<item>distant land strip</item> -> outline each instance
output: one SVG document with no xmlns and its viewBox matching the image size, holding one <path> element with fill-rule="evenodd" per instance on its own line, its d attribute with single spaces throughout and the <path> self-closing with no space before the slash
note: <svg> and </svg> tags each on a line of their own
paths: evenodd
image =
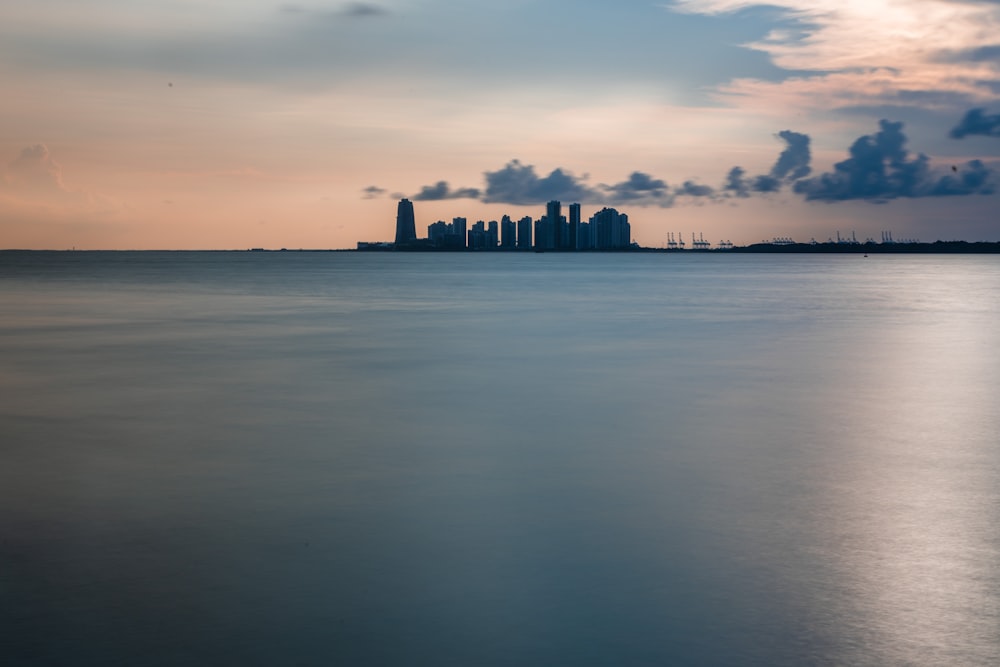
<svg viewBox="0 0 1000 667">
<path fill-rule="evenodd" d="M 903 254 L 1000 254 L 1000 242 L 938 241 L 933 242 L 877 243 L 772 243 L 768 242 L 721 248 L 659 248 L 634 245 L 625 248 L 609 249 L 567 250 L 545 249 L 544 253 L 572 254 L 633 253 L 668 253 L 672 254 L 699 253 L 774 253 Z M 440 248 L 429 246 L 407 246 L 395 247 L 391 244 L 359 246 L 358 252 L 411 252 L 510 253 L 541 252 L 536 250 L 507 248 L 470 249 L 466 248 Z"/>
<path fill-rule="evenodd" d="M 1000 254 L 1000 242 L 939 241 L 932 242 L 880 243 L 869 242 L 863 243 L 773 243 L 765 242 L 741 246 L 706 248 L 670 248 L 646 247 L 635 244 L 622 248 L 576 250 L 563 250 L 548 249 L 543 251 L 517 248 L 447 248 L 424 245 L 414 246 L 395 246 L 391 243 L 379 244 L 359 244 L 359 248 L 294 248 L 204 249 L 198 250 L 178 249 L 44 249 L 0 248 L 0 253 L 25 254 L 68 253 L 189 253 L 238 252 L 273 253 L 286 252 L 373 252 L 504 254 L 550 253 L 557 254 L 652 253 L 681 254 L 721 254 L 738 253 L 813 254 Z"/>
</svg>

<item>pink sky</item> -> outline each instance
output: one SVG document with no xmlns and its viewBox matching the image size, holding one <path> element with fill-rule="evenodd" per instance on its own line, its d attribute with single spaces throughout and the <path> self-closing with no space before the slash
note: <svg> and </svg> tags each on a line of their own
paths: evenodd
<svg viewBox="0 0 1000 667">
<path fill-rule="evenodd" d="M 1000 68 L 993 50 L 1000 9 L 986 3 L 937 0 L 833 2 L 779 1 L 770 10 L 741 0 L 584 5 L 563 2 L 454 6 L 436 1 L 277 4 L 248 2 L 138 4 L 104 0 L 86 4 L 45 0 L 0 9 L 0 82 L 5 92 L 0 115 L 0 248 L 342 248 L 392 237 L 396 196 L 413 196 L 442 180 L 453 190 L 477 189 L 481 196 L 416 202 L 418 235 L 434 220 L 463 216 L 471 220 L 542 215 L 545 203 L 515 196 L 489 204 L 490 178 L 516 159 L 542 180 L 557 169 L 592 194 L 583 215 L 609 204 L 630 215 L 635 239 L 643 245 L 662 246 L 668 231 L 745 244 L 776 236 L 825 239 L 839 231 L 877 238 L 885 228 L 902 237 L 1000 240 L 993 186 L 933 188 L 951 173 L 968 175 L 980 159 L 990 184 L 995 182 L 1000 138 L 986 131 L 957 140 L 947 136 L 971 108 L 982 108 L 988 121 L 999 111 Z M 875 196 L 825 190 L 810 201 L 788 176 L 777 189 L 738 197 L 724 188 L 729 170 L 738 165 L 749 176 L 768 175 L 786 146 L 775 134 L 788 129 L 810 138 L 809 179 L 832 173 L 857 138 L 876 135 L 882 118 L 904 122 L 908 166 L 926 153 L 925 187 Z M 660 198 L 614 196 L 635 172 L 664 183 Z M 683 183 L 712 188 L 711 196 L 683 195 Z M 559 39 L 546 42 L 546 26 L 558 26 Z"/>
</svg>

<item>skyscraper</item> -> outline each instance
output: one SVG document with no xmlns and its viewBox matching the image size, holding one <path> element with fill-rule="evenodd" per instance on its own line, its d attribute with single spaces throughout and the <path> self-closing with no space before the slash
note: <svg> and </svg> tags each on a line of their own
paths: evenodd
<svg viewBox="0 0 1000 667">
<path fill-rule="evenodd" d="M 404 197 L 398 204 L 397 213 L 395 243 L 398 246 L 405 246 L 416 240 L 415 221 L 413 206 L 412 202 Z"/>
<path fill-rule="evenodd" d="M 569 238 L 568 249 L 576 251 L 579 247 L 579 230 L 581 219 L 581 205 L 578 203 L 573 203 L 569 205 Z"/>
<path fill-rule="evenodd" d="M 527 250 L 531 248 L 532 244 L 532 218 L 529 216 L 525 216 L 518 221 L 517 226 L 517 249 Z"/>
<path fill-rule="evenodd" d="M 501 247 L 505 249 L 514 249 L 516 246 L 516 223 L 513 222 L 509 215 L 504 215 L 500 221 Z"/>
<path fill-rule="evenodd" d="M 623 214 L 612 208 L 604 208 L 591 217 L 590 222 L 592 228 L 596 226 L 596 249 L 610 249 L 627 248 L 630 244 L 631 237 L 630 232 L 630 226 L 627 215 Z"/>
<path fill-rule="evenodd" d="M 561 250 L 563 247 L 561 216 L 561 201 L 554 200 L 547 203 L 547 217 L 552 227 L 552 232 L 553 238 L 552 243 L 552 247 L 557 250 Z"/>
</svg>

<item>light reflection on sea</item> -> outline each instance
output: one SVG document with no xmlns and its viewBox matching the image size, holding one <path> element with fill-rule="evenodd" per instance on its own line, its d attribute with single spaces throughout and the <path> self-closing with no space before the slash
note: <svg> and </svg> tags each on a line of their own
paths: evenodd
<svg viewBox="0 0 1000 667">
<path fill-rule="evenodd" d="M 0 253 L 0 452 L 0 576 L 2 651 L 17 664 L 629 664 L 994 664 L 1000 660 L 1000 409 L 993 397 L 1000 380 L 1000 267 L 991 256 L 477 255 L 322 253 Z"/>
</svg>

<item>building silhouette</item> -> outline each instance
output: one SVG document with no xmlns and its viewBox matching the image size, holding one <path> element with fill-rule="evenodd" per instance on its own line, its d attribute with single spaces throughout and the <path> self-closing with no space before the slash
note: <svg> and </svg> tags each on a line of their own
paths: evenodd
<svg viewBox="0 0 1000 667">
<path fill-rule="evenodd" d="M 530 216 L 524 216 L 517 222 L 517 248 L 520 250 L 530 250 L 532 246 L 532 229 L 533 221 Z"/>
<path fill-rule="evenodd" d="M 592 238 L 596 239 L 594 247 L 600 250 L 628 248 L 631 242 L 630 228 L 627 215 L 623 214 L 612 208 L 604 208 L 590 218 Z"/>
<path fill-rule="evenodd" d="M 535 239 L 534 246 L 536 250 L 549 250 L 554 248 L 553 237 L 553 227 L 549 218 L 546 214 L 534 222 L 534 235 Z"/>
<path fill-rule="evenodd" d="M 561 202 L 557 200 L 549 201 L 546 208 L 546 216 L 551 226 L 552 242 L 551 248 L 555 249 L 563 249 L 563 243 L 561 207 Z"/>
<path fill-rule="evenodd" d="M 394 247 L 407 250 L 499 250 L 506 251 L 525 250 L 584 251 L 629 249 L 632 245 L 628 216 L 606 206 L 584 222 L 580 203 L 568 204 L 568 218 L 563 213 L 562 203 L 558 200 L 547 201 L 544 215 L 537 219 L 526 215 L 516 222 L 508 215 L 503 215 L 500 221 L 478 221 L 470 228 L 465 217 L 455 217 L 450 224 L 439 220 L 427 226 L 427 238 L 417 238 L 413 203 L 405 197 L 398 202 L 396 224 L 395 242 L 358 243 L 360 249 L 390 249 Z"/>
<path fill-rule="evenodd" d="M 509 215 L 505 215 L 501 218 L 500 225 L 500 232 L 501 240 L 500 244 L 503 249 L 514 249 L 516 246 L 516 223 L 511 219 Z"/>
<path fill-rule="evenodd" d="M 416 241 L 416 235 L 414 211 L 412 202 L 404 197 L 398 204 L 397 212 L 395 242 L 396 246 L 406 246 Z"/>
<path fill-rule="evenodd" d="M 481 220 L 476 222 L 468 232 L 468 241 L 467 248 L 473 250 L 495 250 L 498 245 L 498 230 L 497 221 L 491 221 L 488 224 Z"/>
<path fill-rule="evenodd" d="M 569 238 L 568 249 L 574 251 L 579 249 L 579 239 L 581 216 L 581 205 L 578 203 L 572 203 L 569 207 L 569 223 L 568 234 Z"/>
<path fill-rule="evenodd" d="M 464 249 L 466 246 L 466 226 L 464 218 L 455 218 L 452 223 L 446 223 L 440 220 L 428 226 L 428 240 L 430 245 L 435 248 L 458 249 Z"/>
</svg>

